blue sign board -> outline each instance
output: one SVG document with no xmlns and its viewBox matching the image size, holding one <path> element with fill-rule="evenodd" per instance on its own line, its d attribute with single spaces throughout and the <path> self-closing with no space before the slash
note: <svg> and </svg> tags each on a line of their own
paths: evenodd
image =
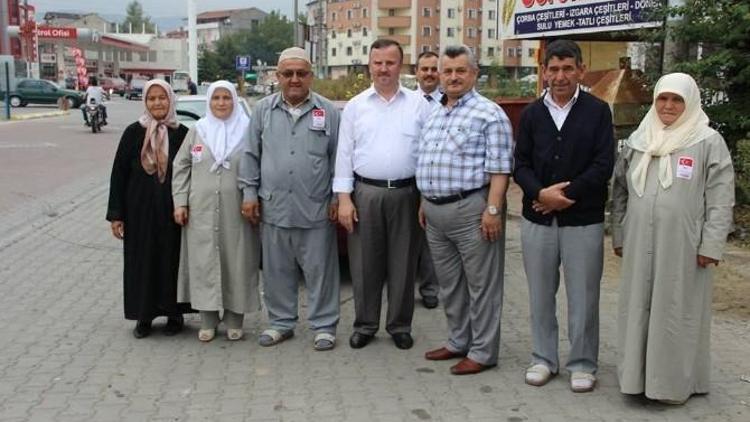
<svg viewBox="0 0 750 422">
<path fill-rule="evenodd" d="M 236 66 L 236 70 L 240 71 L 240 70 L 244 71 L 245 70 L 250 70 L 252 65 L 251 57 L 249 56 L 241 56 L 237 55 L 236 58 L 235 62 Z"/>
</svg>

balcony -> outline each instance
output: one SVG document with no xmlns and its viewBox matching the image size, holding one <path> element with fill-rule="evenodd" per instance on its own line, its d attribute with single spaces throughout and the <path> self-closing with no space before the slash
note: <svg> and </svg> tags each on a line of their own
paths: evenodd
<svg viewBox="0 0 750 422">
<path fill-rule="evenodd" d="M 378 27 L 383 28 L 409 28 L 411 25 L 411 17 L 407 16 L 387 16 L 383 17 L 378 17 Z"/>
<path fill-rule="evenodd" d="M 388 39 L 393 40 L 399 43 L 402 47 L 408 45 L 410 45 L 411 41 L 411 36 L 409 35 L 381 35 L 377 37 L 380 39 Z"/>
<path fill-rule="evenodd" d="M 392 9 L 407 8 L 411 8 L 412 0 L 380 0 L 378 3 L 378 9 Z"/>
</svg>

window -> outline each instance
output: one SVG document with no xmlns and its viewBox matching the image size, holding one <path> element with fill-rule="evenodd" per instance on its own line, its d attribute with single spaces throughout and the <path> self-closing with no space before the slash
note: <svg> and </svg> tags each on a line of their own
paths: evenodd
<svg viewBox="0 0 750 422">
<path fill-rule="evenodd" d="M 475 19 L 476 15 L 476 10 L 474 9 L 468 9 L 468 19 Z"/>
<path fill-rule="evenodd" d="M 449 28 L 446 28 L 446 36 L 451 38 L 454 37 L 455 31 L 455 29 L 451 27 L 447 27 Z"/>
<path fill-rule="evenodd" d="M 353 50 L 351 46 L 350 46 L 346 48 L 346 55 L 348 56 L 352 56 L 353 52 Z"/>
<path fill-rule="evenodd" d="M 332 48 L 331 52 L 331 56 L 334 57 L 336 56 L 337 50 L 335 47 L 333 48 Z"/>
<path fill-rule="evenodd" d="M 450 18 L 455 18 L 455 9 L 451 8 L 448 8 L 447 11 L 447 17 Z"/>
<path fill-rule="evenodd" d="M 424 9 L 423 7 L 423 17 L 430 17 L 431 15 L 431 9 L 429 7 L 425 7 Z"/>
<path fill-rule="evenodd" d="M 522 57 L 522 53 L 523 51 L 522 47 L 517 47 L 516 50 L 516 57 Z"/>
<path fill-rule="evenodd" d="M 423 27 L 422 35 L 425 37 L 430 37 L 431 35 L 431 27 L 427 26 Z"/>
<path fill-rule="evenodd" d="M 148 53 L 146 52 L 142 52 L 140 53 L 139 54 L 139 61 L 144 62 L 148 61 Z"/>
<path fill-rule="evenodd" d="M 362 30 L 362 35 L 366 37 L 367 35 L 368 37 L 368 29 L 365 27 L 363 27 Z"/>
<path fill-rule="evenodd" d="M 153 51 L 149 51 L 148 56 L 148 61 L 151 62 L 156 62 L 157 60 L 157 52 L 152 50 Z"/>
<path fill-rule="evenodd" d="M 495 53 L 495 51 L 494 47 L 489 47 L 487 51 L 487 56 L 490 57 L 494 57 Z"/>
<path fill-rule="evenodd" d="M 494 10 L 489 10 L 488 13 L 488 19 L 491 20 L 495 20 L 496 18 L 496 11 Z"/>
<path fill-rule="evenodd" d="M 430 51 L 430 47 L 427 45 L 422 45 L 421 48 L 421 52 L 426 52 Z"/>
<path fill-rule="evenodd" d="M 351 38 L 352 36 L 352 31 L 353 30 L 349 29 L 347 31 L 347 38 Z"/>
<path fill-rule="evenodd" d="M 363 8 L 362 11 L 362 16 L 363 18 L 367 18 L 368 16 L 368 10 L 367 8 Z"/>
<path fill-rule="evenodd" d="M 389 28 L 388 33 L 388 35 L 395 35 L 395 28 Z"/>
<path fill-rule="evenodd" d="M 536 53 L 536 49 L 534 48 L 529 48 L 528 51 L 528 57 L 532 58 L 535 57 Z"/>
<path fill-rule="evenodd" d="M 388 9 L 388 16 L 396 16 L 395 13 L 395 9 Z"/>
<path fill-rule="evenodd" d="M 493 39 L 495 39 L 495 29 L 489 29 L 488 28 L 487 33 L 488 38 Z"/>
<path fill-rule="evenodd" d="M 347 10 L 347 19 L 350 20 L 353 18 L 353 13 L 351 9 L 349 10 Z"/>
<path fill-rule="evenodd" d="M 467 28 L 467 34 L 468 38 L 475 38 L 476 34 L 475 28 Z"/>
<path fill-rule="evenodd" d="M 368 46 L 363 46 L 362 49 L 362 53 L 363 55 L 367 55 L 368 53 Z"/>
<path fill-rule="evenodd" d="M 513 47 L 507 49 L 507 53 L 508 57 L 515 57 L 515 48 L 511 48 Z"/>
<path fill-rule="evenodd" d="M 331 20 L 334 21 L 335 21 L 337 16 L 336 12 L 332 12 L 331 16 Z"/>
<path fill-rule="evenodd" d="M 336 38 L 336 31 L 334 30 L 332 31 L 331 32 L 331 38 L 334 39 Z"/>
</svg>

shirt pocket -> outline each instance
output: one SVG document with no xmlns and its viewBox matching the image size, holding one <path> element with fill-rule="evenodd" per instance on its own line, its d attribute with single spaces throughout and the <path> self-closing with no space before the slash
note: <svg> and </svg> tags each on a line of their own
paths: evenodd
<svg viewBox="0 0 750 422">
<path fill-rule="evenodd" d="M 330 133 L 328 129 L 322 130 L 311 130 L 306 143 L 307 152 L 312 156 L 319 157 L 327 157 L 328 154 L 329 134 Z"/>
</svg>

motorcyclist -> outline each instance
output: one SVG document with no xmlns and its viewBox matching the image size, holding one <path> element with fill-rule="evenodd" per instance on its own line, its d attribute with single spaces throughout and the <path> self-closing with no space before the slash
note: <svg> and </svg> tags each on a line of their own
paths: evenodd
<svg viewBox="0 0 750 422">
<path fill-rule="evenodd" d="M 87 105 L 98 105 L 102 118 L 101 125 L 107 125 L 107 108 L 103 104 L 103 98 L 105 94 L 102 88 L 98 86 L 98 79 L 92 76 L 89 80 L 89 85 L 86 91 L 83 104 L 81 106 L 83 116 L 86 126 L 89 126 L 88 114 L 86 109 Z"/>
</svg>

